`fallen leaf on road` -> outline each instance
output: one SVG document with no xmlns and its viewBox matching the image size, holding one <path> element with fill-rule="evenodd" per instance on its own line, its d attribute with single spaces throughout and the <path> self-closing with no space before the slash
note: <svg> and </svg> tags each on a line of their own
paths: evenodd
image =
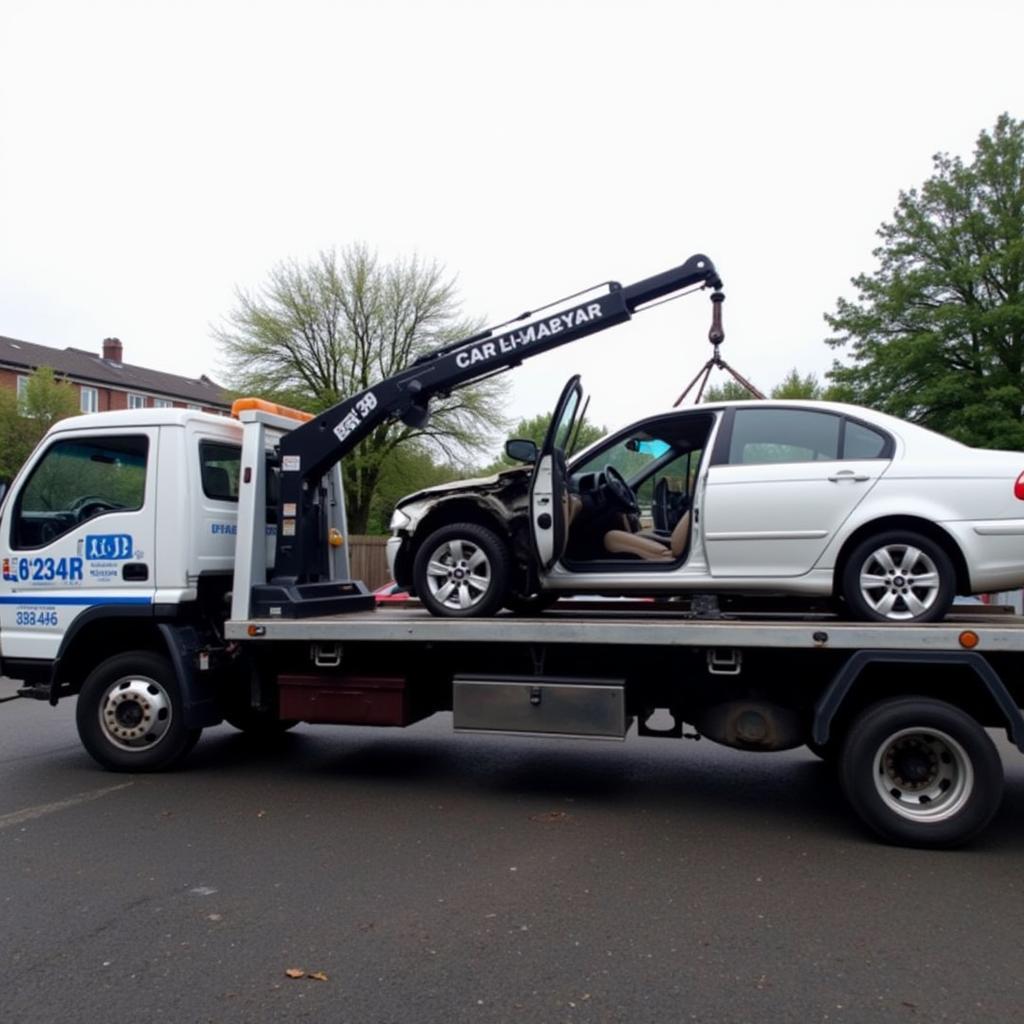
<svg viewBox="0 0 1024 1024">
<path fill-rule="evenodd" d="M 531 816 L 531 820 L 541 822 L 553 822 L 565 820 L 569 818 L 568 812 L 562 811 L 550 811 Z"/>
<path fill-rule="evenodd" d="M 300 968 L 290 968 L 285 971 L 286 976 L 290 978 L 296 979 L 305 977 L 306 973 L 304 969 Z"/>
<path fill-rule="evenodd" d="M 328 981 L 328 976 L 322 971 L 316 971 L 307 973 L 306 977 L 313 980 L 324 981 Z"/>
</svg>

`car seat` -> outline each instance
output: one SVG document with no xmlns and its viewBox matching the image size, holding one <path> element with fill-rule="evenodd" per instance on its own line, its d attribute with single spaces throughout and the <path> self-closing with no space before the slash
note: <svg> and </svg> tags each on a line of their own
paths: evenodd
<svg viewBox="0 0 1024 1024">
<path fill-rule="evenodd" d="M 671 535 L 663 540 L 655 538 L 649 535 L 635 534 L 625 530 L 608 530 L 604 536 L 604 549 L 612 554 L 627 554 L 649 561 L 674 561 L 684 555 L 689 537 L 690 521 L 690 514 L 688 510 L 679 520 L 672 531 Z"/>
</svg>

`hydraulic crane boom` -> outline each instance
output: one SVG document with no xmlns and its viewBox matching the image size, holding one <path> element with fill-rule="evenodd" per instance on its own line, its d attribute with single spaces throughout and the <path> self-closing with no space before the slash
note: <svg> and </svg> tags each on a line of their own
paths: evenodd
<svg viewBox="0 0 1024 1024">
<path fill-rule="evenodd" d="M 326 581 L 326 541 L 319 512 L 319 480 L 377 426 L 394 417 L 416 426 L 426 423 L 430 398 L 465 386 L 520 364 L 523 360 L 629 320 L 640 307 L 695 285 L 720 289 L 722 284 L 711 260 L 699 253 L 675 268 L 625 287 L 610 281 L 607 292 L 499 334 L 489 330 L 424 355 L 403 370 L 346 399 L 284 436 L 279 444 L 281 473 L 275 573 L 269 585 L 254 587 L 254 604 L 273 607 L 277 614 L 294 617 L 332 612 L 366 591 L 359 584 L 347 583 L 338 594 L 337 581 Z"/>
</svg>

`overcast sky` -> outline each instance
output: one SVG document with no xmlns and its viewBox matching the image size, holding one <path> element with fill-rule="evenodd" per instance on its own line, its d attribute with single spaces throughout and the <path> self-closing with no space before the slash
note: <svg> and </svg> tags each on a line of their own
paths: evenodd
<svg viewBox="0 0 1024 1024">
<path fill-rule="evenodd" d="M 235 286 L 257 287 L 275 262 L 362 240 L 387 257 L 414 253 L 439 260 L 457 277 L 466 312 L 493 322 L 590 284 L 614 278 L 626 285 L 704 252 L 715 261 L 726 283 L 724 358 L 766 390 L 792 367 L 823 374 L 833 359 L 823 318 L 856 273 L 871 269 L 876 228 L 892 213 L 899 191 L 926 180 L 939 149 L 970 157 L 975 139 L 1003 110 L 1024 117 L 1024 5 L 1017 0 L 845 2 L 494 2 L 308 2 L 0 0 L 0 334 L 38 343 L 98 350 L 105 335 L 123 339 L 126 362 L 225 382 L 210 328 L 233 306 Z M 592 395 L 591 417 L 611 427 L 669 405 L 709 355 L 707 296 L 699 294 L 637 316 L 633 322 L 536 359 L 511 375 L 510 417 L 548 410 L 565 377 L 578 370 Z"/>
</svg>

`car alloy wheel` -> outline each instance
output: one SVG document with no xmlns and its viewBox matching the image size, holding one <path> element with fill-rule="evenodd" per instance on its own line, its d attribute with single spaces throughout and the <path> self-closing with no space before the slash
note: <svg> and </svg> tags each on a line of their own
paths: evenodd
<svg viewBox="0 0 1024 1024">
<path fill-rule="evenodd" d="M 865 603 L 880 616 L 894 620 L 919 619 L 932 609 L 940 593 L 940 575 L 936 564 L 921 548 L 906 543 L 885 545 L 872 552 L 862 565 L 860 571 L 860 590 Z"/>
<path fill-rule="evenodd" d="M 917 623 L 937 621 L 945 615 L 956 591 L 956 574 L 950 557 L 942 547 L 928 536 L 907 530 L 891 530 L 865 539 L 850 552 L 841 577 L 841 594 L 854 618 L 871 621 Z"/>
<path fill-rule="evenodd" d="M 430 556 L 427 566 L 426 580 L 432 596 L 440 605 L 454 610 L 469 611 L 486 597 L 492 581 L 492 568 L 486 552 L 480 547 L 467 540 L 455 538 L 440 545 Z"/>
<path fill-rule="evenodd" d="M 425 539 L 415 558 L 413 575 L 416 593 L 429 611 L 438 616 L 470 617 L 491 615 L 499 610 L 507 597 L 510 568 L 510 555 L 507 544 L 492 530 L 474 523 L 462 523 L 440 528 Z"/>
</svg>

